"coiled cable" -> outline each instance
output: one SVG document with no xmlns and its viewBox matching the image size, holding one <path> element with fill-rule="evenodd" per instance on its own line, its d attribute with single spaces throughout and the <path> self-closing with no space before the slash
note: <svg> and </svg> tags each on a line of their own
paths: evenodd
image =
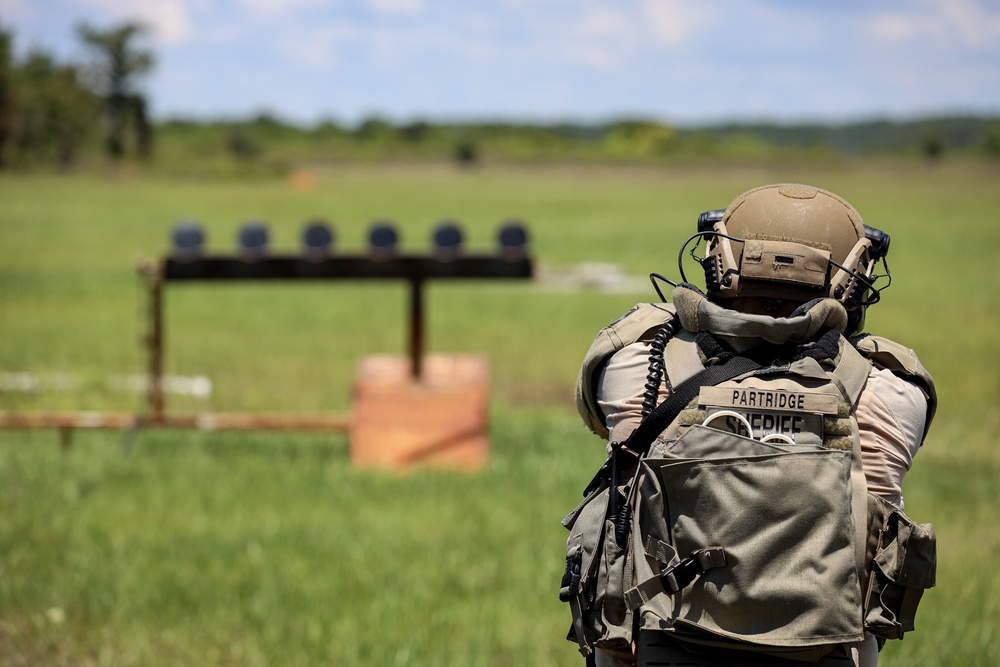
<svg viewBox="0 0 1000 667">
<path fill-rule="evenodd" d="M 665 365 L 664 351 L 667 343 L 680 328 L 680 320 L 676 315 L 660 327 L 650 344 L 648 369 L 641 411 L 642 419 L 646 419 L 656 407 L 659 394 L 659 386 L 664 377 Z M 624 548 L 631 524 L 631 508 L 633 496 L 638 483 L 641 466 L 637 465 L 619 505 L 617 482 L 617 474 L 613 475 L 610 493 L 614 495 L 615 501 L 612 505 L 616 509 L 610 513 L 613 518 L 615 539 L 618 546 Z M 618 454 L 619 449 L 615 443 L 614 457 Z M 667 378 L 668 389 L 672 389 Z"/>
<path fill-rule="evenodd" d="M 659 395 L 659 387 L 663 377 L 665 368 L 664 351 L 667 343 L 675 334 L 679 326 L 679 318 L 675 316 L 660 327 L 650 344 L 650 348 L 647 377 L 644 388 L 641 415 L 644 420 L 655 408 Z"/>
</svg>

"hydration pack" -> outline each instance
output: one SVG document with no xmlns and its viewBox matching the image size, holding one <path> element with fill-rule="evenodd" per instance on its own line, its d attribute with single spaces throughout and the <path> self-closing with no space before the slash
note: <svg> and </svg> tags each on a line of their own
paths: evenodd
<svg viewBox="0 0 1000 667">
<path fill-rule="evenodd" d="M 686 381 L 673 383 L 673 393 L 616 451 L 633 453 L 605 466 L 588 488 L 583 502 L 562 522 L 570 531 L 561 599 L 570 603 L 574 622 L 569 635 L 587 656 L 596 648 L 621 649 L 630 646 L 635 628 L 669 632 L 682 643 L 750 651 L 813 662 L 840 644 L 861 641 L 867 631 L 882 639 L 898 638 L 911 629 L 922 590 L 934 586 L 936 557 L 933 527 L 913 523 L 902 511 L 866 490 L 857 421 L 853 411 L 873 364 L 906 377 L 923 388 L 928 398 L 928 426 L 935 404 L 933 382 L 911 351 L 882 338 L 866 336 L 848 340 L 832 329 L 808 343 L 783 349 L 780 356 L 748 360 L 685 332 L 666 343 L 667 368 Z M 675 312 L 670 304 L 640 305 L 599 333 L 586 358 L 577 387 L 577 405 L 592 431 L 608 435 L 593 387 L 599 368 L 612 353 L 637 340 L 648 340 Z"/>
</svg>

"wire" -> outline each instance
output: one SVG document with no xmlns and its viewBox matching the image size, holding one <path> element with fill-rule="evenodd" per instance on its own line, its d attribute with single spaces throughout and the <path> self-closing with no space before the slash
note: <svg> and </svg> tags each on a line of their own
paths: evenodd
<svg viewBox="0 0 1000 667">
<path fill-rule="evenodd" d="M 678 269 L 683 283 L 688 283 L 683 267 L 683 260 L 684 252 L 690 242 L 695 238 L 700 239 L 690 251 L 691 256 L 701 265 L 701 260 L 694 256 L 693 252 L 699 246 L 701 237 L 711 232 L 698 232 L 687 239 L 681 247 L 678 254 Z"/>
<path fill-rule="evenodd" d="M 688 283 L 686 275 L 683 269 L 683 260 L 684 252 L 690 242 L 695 238 L 699 239 L 699 242 L 687 253 L 704 269 L 704 259 L 697 257 L 694 253 L 700 244 L 700 238 L 712 237 L 723 238 L 740 243 L 745 243 L 746 239 L 731 236 L 715 231 L 705 231 L 703 232 L 698 232 L 690 236 L 682 245 L 678 255 L 678 268 L 683 282 Z"/>
<path fill-rule="evenodd" d="M 880 274 L 874 274 L 867 276 L 859 271 L 850 269 L 832 259 L 827 260 L 830 264 L 844 271 L 850 275 L 855 279 L 863 283 L 866 289 L 871 291 L 872 297 L 864 301 L 861 305 L 867 307 L 875 304 L 879 302 L 881 298 L 881 292 L 888 288 L 891 284 L 892 280 L 890 271 L 885 257 L 883 257 L 882 262 L 886 272 L 884 276 Z M 884 287 L 876 288 L 875 283 L 883 277 L 888 278 L 888 282 Z"/>
<path fill-rule="evenodd" d="M 655 409 L 659 394 L 659 387 L 664 375 L 665 367 L 664 351 L 668 341 L 674 336 L 680 325 L 676 316 L 660 327 L 650 344 L 650 352 L 648 358 L 648 368 L 647 379 L 644 389 L 641 415 L 644 419 Z M 672 392 L 672 387 L 670 387 L 668 378 L 668 387 Z"/>
<path fill-rule="evenodd" d="M 656 272 L 651 272 L 649 275 L 650 280 L 654 288 L 663 303 L 667 303 L 668 299 L 664 295 L 656 281 L 660 280 L 669 284 L 673 287 L 677 287 L 678 283 Z"/>
</svg>

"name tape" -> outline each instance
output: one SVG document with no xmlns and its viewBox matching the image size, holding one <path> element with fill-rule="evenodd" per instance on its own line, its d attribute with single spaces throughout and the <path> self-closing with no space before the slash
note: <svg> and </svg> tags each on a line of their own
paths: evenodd
<svg viewBox="0 0 1000 667">
<path fill-rule="evenodd" d="M 752 388 L 703 387 L 699 393 L 699 405 L 741 410 L 754 409 L 758 410 L 797 412 L 837 416 L 838 399 L 835 395 L 777 390 L 767 390 Z"/>
</svg>

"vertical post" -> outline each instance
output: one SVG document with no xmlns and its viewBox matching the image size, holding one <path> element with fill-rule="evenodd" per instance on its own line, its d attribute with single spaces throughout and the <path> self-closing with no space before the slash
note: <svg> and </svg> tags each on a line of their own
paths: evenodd
<svg viewBox="0 0 1000 667">
<path fill-rule="evenodd" d="M 149 419 L 151 423 L 156 424 L 162 423 L 164 414 L 164 398 L 162 381 L 163 367 L 163 278 L 157 266 L 152 273 L 147 274 L 149 291 L 149 309 L 150 327 L 147 341 L 149 356 Z"/>
<path fill-rule="evenodd" d="M 59 426 L 60 440 L 60 444 L 63 451 L 68 451 L 72 446 L 73 427 L 69 426 Z"/>
<path fill-rule="evenodd" d="M 422 375 L 423 339 L 423 295 L 422 291 L 423 277 L 413 277 L 410 281 L 411 288 L 410 301 L 410 344 L 411 376 L 415 381 L 419 381 Z"/>
</svg>

